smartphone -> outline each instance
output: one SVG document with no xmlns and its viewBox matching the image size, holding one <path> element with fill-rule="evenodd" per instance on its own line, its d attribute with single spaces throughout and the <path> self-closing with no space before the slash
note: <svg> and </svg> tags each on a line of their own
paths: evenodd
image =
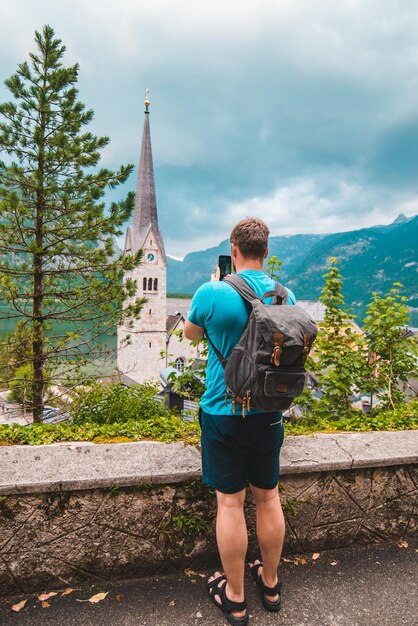
<svg viewBox="0 0 418 626">
<path fill-rule="evenodd" d="M 218 265 L 220 269 L 220 280 L 223 280 L 226 276 L 232 272 L 232 261 L 231 256 L 225 255 L 220 255 L 218 258 Z"/>
</svg>

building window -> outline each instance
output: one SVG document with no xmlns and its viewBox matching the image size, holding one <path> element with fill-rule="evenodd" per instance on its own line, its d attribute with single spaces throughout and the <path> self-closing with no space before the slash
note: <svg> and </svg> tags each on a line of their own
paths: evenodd
<svg viewBox="0 0 418 626">
<path fill-rule="evenodd" d="M 150 349 L 152 345 L 150 341 L 149 343 L 149 347 Z"/>
<path fill-rule="evenodd" d="M 150 240 L 150 244 L 152 247 L 152 243 L 153 243 L 151 238 Z"/>
<path fill-rule="evenodd" d="M 149 315 L 151 315 L 152 311 L 153 310 L 149 309 Z"/>
<path fill-rule="evenodd" d="M 143 291 L 146 291 L 147 289 L 147 278 L 143 278 Z"/>
<path fill-rule="evenodd" d="M 180 372 L 184 372 L 185 366 L 185 359 L 182 357 L 180 357 L 175 360 L 175 368 Z"/>
<path fill-rule="evenodd" d="M 158 280 L 156 277 L 154 280 L 154 291 L 157 291 L 158 289 Z"/>
<path fill-rule="evenodd" d="M 149 278 L 148 281 L 148 290 L 151 291 L 152 291 L 153 283 L 152 278 Z"/>
</svg>

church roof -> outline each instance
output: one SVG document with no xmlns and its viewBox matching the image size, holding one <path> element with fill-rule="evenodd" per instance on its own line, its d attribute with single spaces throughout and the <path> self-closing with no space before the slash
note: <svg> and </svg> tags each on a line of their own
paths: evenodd
<svg viewBox="0 0 418 626">
<path fill-rule="evenodd" d="M 165 253 L 163 239 L 159 229 L 156 199 L 153 164 L 149 118 L 149 113 L 146 109 L 145 115 L 141 151 L 136 190 L 136 199 L 132 222 L 130 229 L 130 235 L 132 242 L 132 253 L 143 247 L 146 238 L 150 230 L 153 229 L 158 246 L 165 262 Z"/>
</svg>

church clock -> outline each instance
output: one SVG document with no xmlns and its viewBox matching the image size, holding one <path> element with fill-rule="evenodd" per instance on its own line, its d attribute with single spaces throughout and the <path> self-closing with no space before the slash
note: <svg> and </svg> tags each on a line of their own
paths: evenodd
<svg viewBox="0 0 418 626">
<path fill-rule="evenodd" d="M 158 264 L 158 252 L 154 250 L 150 251 L 151 250 L 145 250 L 144 253 L 144 259 L 146 263 L 151 264 Z"/>
</svg>

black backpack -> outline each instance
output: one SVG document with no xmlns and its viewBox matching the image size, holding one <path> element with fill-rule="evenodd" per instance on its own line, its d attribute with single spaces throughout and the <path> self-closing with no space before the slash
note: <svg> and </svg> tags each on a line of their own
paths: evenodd
<svg viewBox="0 0 418 626">
<path fill-rule="evenodd" d="M 224 358 L 207 336 L 209 342 L 223 367 L 226 387 L 225 402 L 231 396 L 233 413 L 237 403 L 241 405 L 243 418 L 252 407 L 268 413 L 288 408 L 295 397 L 302 393 L 305 380 L 305 362 L 317 334 L 317 325 L 302 308 L 295 305 L 287 306 L 288 291 L 277 282 L 274 291 L 267 292 L 262 298 L 258 297 L 243 278 L 237 275 L 229 275 L 223 279 L 234 288 L 251 306 L 249 317 L 238 344 L 234 347 L 228 360 Z M 263 300 L 272 296 L 272 305 L 265 305 Z"/>
</svg>

